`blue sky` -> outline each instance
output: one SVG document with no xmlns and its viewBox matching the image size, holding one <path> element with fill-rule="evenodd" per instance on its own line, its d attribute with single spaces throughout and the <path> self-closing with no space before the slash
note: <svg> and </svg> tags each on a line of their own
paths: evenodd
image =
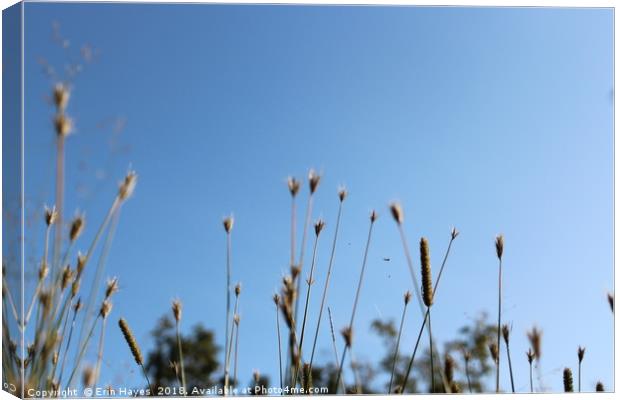
<svg viewBox="0 0 620 400">
<path fill-rule="evenodd" d="M 53 201 L 54 136 L 50 121 L 54 112 L 46 99 L 53 83 L 42 73 L 41 57 L 60 70 L 68 59 L 78 59 L 83 43 L 98 50 L 75 81 L 69 112 L 76 120 L 76 131 L 67 144 L 68 160 L 66 213 L 85 210 L 89 226 L 78 246 L 86 248 L 129 165 L 140 174 L 135 196 L 125 206 L 105 274 L 119 276 L 122 288 L 114 300 L 113 319 L 123 316 L 129 321 L 145 351 L 151 347 L 149 332 L 176 296 L 184 302 L 184 331 L 199 322 L 214 330 L 221 341 L 224 317 L 225 241 L 221 217 L 234 212 L 233 280 L 244 284 L 241 302 L 240 375 L 245 383 L 257 368 L 277 382 L 277 353 L 271 297 L 288 265 L 290 200 L 284 181 L 289 174 L 302 178 L 312 166 L 324 174 L 317 196 L 314 216 L 328 221 L 319 246 L 316 287 L 310 309 L 317 310 L 337 211 L 336 187 L 344 183 L 351 193 L 346 202 L 329 301 L 337 327 L 345 326 L 350 312 L 371 209 L 379 212 L 356 323 L 356 357 L 375 362 L 383 352 L 380 340 L 368 330 L 371 319 L 400 317 L 403 292 L 413 289 L 395 225 L 386 208 L 392 199 L 403 202 L 406 230 L 417 266 L 417 243 L 422 234 L 430 240 L 433 265 L 438 267 L 453 225 L 462 232 L 454 246 L 433 311 L 433 330 L 439 340 L 447 340 L 480 312 L 496 313 L 497 267 L 493 242 L 496 233 L 505 234 L 504 321 L 513 323 L 513 353 L 517 389 L 527 389 L 526 332 L 535 324 L 544 331 L 542 367 L 546 386 L 561 391 L 561 369 L 576 366 L 576 346 L 587 346 L 582 385 L 589 390 L 599 380 L 613 389 L 613 318 L 606 303 L 606 292 L 613 289 L 612 209 L 613 11 L 606 9 L 360 7 L 69 4 L 25 4 L 25 91 L 26 191 L 30 213 Z M 142 380 L 114 324 L 107 333 L 103 383 L 138 385 Z M 403 350 L 410 351 L 422 317 L 412 307 L 403 339 Z M 43 224 L 28 229 L 26 254 L 40 258 Z M 332 360 L 327 323 L 319 339 L 319 360 Z M 65 50 L 53 38 L 53 21 L 70 44 Z M 510 388 L 506 365 L 502 364 L 502 388 Z M 124 121 L 122 133 L 112 128 L 117 121 Z M 95 346 L 87 354 L 94 360 Z"/>
</svg>

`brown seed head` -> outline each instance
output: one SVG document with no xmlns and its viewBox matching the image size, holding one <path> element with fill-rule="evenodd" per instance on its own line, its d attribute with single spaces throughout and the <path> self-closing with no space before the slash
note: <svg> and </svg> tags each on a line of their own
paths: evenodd
<svg viewBox="0 0 620 400">
<path fill-rule="evenodd" d="M 353 331 L 352 327 L 348 326 L 341 330 L 341 335 L 342 335 L 345 342 L 346 347 L 351 347 L 353 338 Z"/>
<path fill-rule="evenodd" d="M 240 295 L 241 291 L 241 284 L 239 283 L 237 283 L 235 287 L 235 295 L 238 297 Z"/>
<path fill-rule="evenodd" d="M 73 307 L 74 313 L 77 313 L 82 307 L 82 305 L 81 298 L 78 298 L 78 299 L 74 306 Z"/>
<path fill-rule="evenodd" d="M 346 198 L 348 194 L 348 193 L 345 187 L 343 186 L 341 186 L 338 190 L 338 195 L 340 202 L 343 202 Z"/>
<path fill-rule="evenodd" d="M 610 308 L 613 313 L 614 311 L 614 295 L 611 293 L 607 293 L 607 297 Z"/>
<path fill-rule="evenodd" d="M 535 355 L 531 348 L 527 350 L 529 351 L 527 352 L 526 353 L 527 359 L 529 364 L 531 365 L 534 359 L 535 359 Z"/>
<path fill-rule="evenodd" d="M 315 192 L 320 182 L 321 176 L 311 169 L 309 172 L 308 177 L 310 192 L 312 194 Z"/>
<path fill-rule="evenodd" d="M 394 202 L 390 204 L 390 210 L 394 220 L 395 220 L 398 225 L 402 224 L 404 219 L 404 214 L 401 206 L 400 203 Z"/>
<path fill-rule="evenodd" d="M 300 187 L 300 183 L 297 179 L 293 177 L 289 177 L 287 180 L 288 188 L 292 197 L 295 197 L 299 191 Z"/>
<path fill-rule="evenodd" d="M 119 321 L 119 326 L 126 341 L 135 360 L 138 365 L 142 365 L 143 361 L 140 349 L 131 330 L 126 322 L 122 317 Z"/>
<path fill-rule="evenodd" d="M 371 224 L 375 222 L 378 218 L 378 213 L 374 210 L 373 209 L 370 215 L 370 218 Z"/>
<path fill-rule="evenodd" d="M 49 291 L 41 291 L 39 294 L 39 301 L 44 311 L 44 314 L 47 314 L 51 306 L 51 296 Z"/>
<path fill-rule="evenodd" d="M 224 228 L 227 234 L 229 234 L 231 231 L 233 227 L 234 222 L 234 218 L 231 216 L 224 218 L 223 223 Z"/>
<path fill-rule="evenodd" d="M 85 219 L 83 215 L 79 215 L 74 218 L 74 219 L 71 224 L 70 230 L 70 234 L 69 236 L 71 241 L 75 241 L 81 234 L 83 231 L 85 224 Z"/>
<path fill-rule="evenodd" d="M 260 371 L 258 369 L 254 369 L 253 372 L 253 378 L 255 383 L 258 383 L 260 380 Z"/>
<path fill-rule="evenodd" d="M 458 236 L 460 232 L 454 227 L 453 227 L 451 231 L 451 237 L 453 241 L 457 236 Z"/>
<path fill-rule="evenodd" d="M 433 303 L 433 288 L 431 272 L 430 255 L 429 247 L 427 239 L 423 237 L 420 241 L 420 257 L 421 263 L 422 285 L 422 295 L 424 303 L 429 308 Z"/>
<path fill-rule="evenodd" d="M 324 220 L 320 219 L 318 219 L 314 226 L 315 231 L 315 235 L 318 237 L 320 234 L 325 225 L 325 224 Z"/>
<path fill-rule="evenodd" d="M 80 281 L 79 279 L 75 279 L 72 284 L 71 293 L 71 298 L 75 298 L 75 297 L 79 291 L 80 285 Z"/>
<path fill-rule="evenodd" d="M 572 372 L 570 368 L 564 368 L 563 373 L 563 377 L 564 391 L 567 392 L 573 392 L 573 381 Z"/>
<path fill-rule="evenodd" d="M 99 315 L 104 319 L 107 318 L 107 317 L 111 311 L 112 307 L 112 303 L 108 300 L 104 300 L 101 306 Z"/>
<path fill-rule="evenodd" d="M 68 286 L 73 274 L 72 270 L 71 270 L 69 265 L 68 265 L 63 268 L 61 278 L 61 290 L 64 291 Z"/>
<path fill-rule="evenodd" d="M 87 388 L 94 385 L 95 381 L 95 373 L 94 369 L 90 366 L 86 366 L 83 371 L 82 381 L 85 388 Z"/>
<path fill-rule="evenodd" d="M 53 95 L 54 105 L 56 106 L 59 112 L 63 112 L 68 104 L 70 96 L 70 92 L 67 86 L 62 83 L 58 83 L 54 86 Z"/>
<path fill-rule="evenodd" d="M 55 206 L 52 206 L 52 208 L 48 208 L 46 205 L 45 210 L 45 212 L 44 210 L 45 216 L 44 216 L 46 224 L 48 227 L 54 224 L 56 221 L 58 217 L 58 213 L 56 210 Z"/>
<path fill-rule="evenodd" d="M 498 259 L 502 259 L 504 245 L 504 241 L 503 234 L 502 236 L 501 234 L 497 236 L 495 242 L 496 252 Z"/>
<path fill-rule="evenodd" d="M 412 296 L 412 293 L 409 291 L 406 291 L 404 295 L 404 302 L 406 306 L 410 301 Z"/>
<path fill-rule="evenodd" d="M 596 389 L 595 387 L 596 392 L 603 392 L 605 391 L 604 386 L 602 382 L 598 381 L 596 384 Z"/>
<path fill-rule="evenodd" d="M 239 314 L 235 314 L 233 319 L 235 324 L 235 325 L 239 326 L 240 322 L 240 316 Z"/>
<path fill-rule="evenodd" d="M 499 355 L 497 343 L 495 342 L 493 342 L 489 344 L 489 350 L 491 354 L 492 359 L 497 365 Z"/>
<path fill-rule="evenodd" d="M 38 274 L 39 281 L 43 281 L 46 277 L 48 275 L 49 269 L 45 260 L 43 260 L 40 266 Z"/>
<path fill-rule="evenodd" d="M 133 194 L 135 187 L 137 183 L 137 179 L 138 177 L 135 171 L 129 171 L 122 182 L 119 186 L 118 198 L 122 201 L 128 199 Z"/>
<path fill-rule="evenodd" d="M 542 333 L 537 327 L 533 327 L 532 330 L 527 333 L 528 338 L 530 342 L 531 347 L 534 353 L 534 359 L 539 360 L 541 356 L 541 347 Z"/>
<path fill-rule="evenodd" d="M 114 278 L 108 279 L 106 286 L 105 297 L 107 299 L 111 297 L 112 295 L 118 291 L 118 278 L 116 277 L 112 277 Z"/>
<path fill-rule="evenodd" d="M 87 261 L 87 257 L 80 252 L 78 252 L 76 270 L 78 278 L 79 276 L 80 278 L 85 267 Z"/>
<path fill-rule="evenodd" d="M 508 346 L 509 343 L 510 329 L 508 325 L 507 324 L 503 324 L 505 325 L 502 325 L 502 335 L 505 342 Z"/>
<path fill-rule="evenodd" d="M 182 316 L 182 305 L 181 301 L 177 299 L 172 302 L 172 309 L 173 315 L 176 321 L 178 322 L 181 320 Z"/>
<path fill-rule="evenodd" d="M 582 347 L 580 346 L 579 345 L 577 355 L 578 353 L 578 360 L 580 364 L 583 360 L 585 353 L 585 347 Z"/>
<path fill-rule="evenodd" d="M 57 351 L 56 350 L 53 354 L 52 359 L 52 363 L 53 365 L 57 365 L 58 361 L 58 357 L 59 355 Z"/>
<path fill-rule="evenodd" d="M 68 117 L 64 114 L 58 114 L 54 119 L 54 125 L 56 132 L 58 136 L 64 138 L 68 136 L 72 132 L 73 126 L 73 120 Z"/>
<path fill-rule="evenodd" d="M 451 394 L 452 393 L 458 394 L 463 392 L 459 384 L 458 383 L 453 381 L 453 382 L 450 383 Z"/>
<path fill-rule="evenodd" d="M 279 306 L 280 301 L 280 297 L 279 294 L 275 293 L 273 296 L 273 300 L 276 306 Z"/>
</svg>

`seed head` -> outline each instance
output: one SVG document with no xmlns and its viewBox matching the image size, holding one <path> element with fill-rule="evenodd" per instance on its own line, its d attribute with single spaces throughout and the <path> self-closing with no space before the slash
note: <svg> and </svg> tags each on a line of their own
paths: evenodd
<svg viewBox="0 0 620 400">
<path fill-rule="evenodd" d="M 292 197 L 295 197 L 299 191 L 300 187 L 300 183 L 296 178 L 292 177 L 288 177 L 287 181 L 288 187 L 289 190 Z"/>
<path fill-rule="evenodd" d="M 504 241 L 503 234 L 502 236 L 501 234 L 497 236 L 495 242 L 496 252 L 498 259 L 502 259 L 504 245 Z"/>
<path fill-rule="evenodd" d="M 53 92 L 53 96 L 54 104 L 57 108 L 60 113 L 65 110 L 68 103 L 70 97 L 70 93 L 69 89 L 65 85 L 61 83 L 57 83 L 54 88 Z"/>
<path fill-rule="evenodd" d="M 311 169 L 309 172 L 308 179 L 309 183 L 310 193 L 313 194 L 316 190 L 320 182 L 321 176 Z"/>
<path fill-rule="evenodd" d="M 176 322 L 180 322 L 180 321 L 182 317 L 182 305 L 181 301 L 177 299 L 172 302 L 172 309 L 173 315 L 176 321 Z"/>
<path fill-rule="evenodd" d="M 83 271 L 87 261 L 87 257 L 80 252 L 78 252 L 77 260 L 77 264 L 76 268 L 77 276 L 80 277 Z"/>
<path fill-rule="evenodd" d="M 41 291 L 39 294 L 39 301 L 44 311 L 44 314 L 47 314 L 51 306 L 51 296 L 49 292 L 47 291 Z"/>
<path fill-rule="evenodd" d="M 567 392 L 573 392 L 573 381 L 572 372 L 570 368 L 564 368 L 563 373 L 563 377 L 564 391 Z"/>
<path fill-rule="evenodd" d="M 234 222 L 234 218 L 231 216 L 224 218 L 223 223 L 224 228 L 227 234 L 229 234 L 231 231 L 233 227 Z"/>
<path fill-rule="evenodd" d="M 459 384 L 458 383 L 453 381 L 450 384 L 451 393 L 456 393 L 454 394 L 462 393 L 462 390 Z"/>
<path fill-rule="evenodd" d="M 453 381 L 455 365 L 455 362 L 453 358 L 448 354 L 446 354 L 444 362 L 444 374 L 446 378 L 446 380 L 450 383 Z"/>
<path fill-rule="evenodd" d="M 345 187 L 344 186 L 340 186 L 338 190 L 338 195 L 340 202 L 343 202 L 346 198 L 348 194 L 348 193 Z"/>
<path fill-rule="evenodd" d="M 72 284 L 71 293 L 71 299 L 75 298 L 75 297 L 79 291 L 80 285 L 80 281 L 79 279 L 75 279 Z"/>
<path fill-rule="evenodd" d="M 603 392 L 605 391 L 604 386 L 602 382 L 598 381 L 596 384 L 596 392 Z"/>
<path fill-rule="evenodd" d="M 124 337 L 137 364 L 142 366 L 143 362 L 142 355 L 139 347 L 132 332 L 127 323 L 122 317 L 119 321 L 119 326 Z"/>
<path fill-rule="evenodd" d="M 39 281 L 43 281 L 46 277 L 48 275 L 49 269 L 45 260 L 44 259 L 40 266 L 38 274 Z"/>
<path fill-rule="evenodd" d="M 100 315 L 103 319 L 107 318 L 107 317 L 111 311 L 112 307 L 112 303 L 108 300 L 104 300 L 102 303 L 100 310 Z"/>
<path fill-rule="evenodd" d="M 463 352 L 463 356 L 466 363 L 467 363 L 471 360 L 472 356 L 471 352 L 468 350 L 464 350 Z"/>
<path fill-rule="evenodd" d="M 83 215 L 79 215 L 74 218 L 74 219 L 71 224 L 69 237 L 72 242 L 76 240 L 82 234 L 85 224 L 85 220 Z"/>
<path fill-rule="evenodd" d="M 342 335 L 345 342 L 346 347 L 351 347 L 353 338 L 353 331 L 352 327 L 348 326 L 341 330 L 341 335 Z"/>
<path fill-rule="evenodd" d="M 497 364 L 499 355 L 497 343 L 495 342 L 493 342 L 489 344 L 489 348 L 493 362 Z"/>
<path fill-rule="evenodd" d="M 58 136 L 64 138 L 68 136 L 72 132 L 73 128 L 73 120 L 68 117 L 64 114 L 58 114 L 54 119 L 54 125 L 56 132 Z"/>
<path fill-rule="evenodd" d="M 240 322 L 240 316 L 239 314 L 235 314 L 233 319 L 235 324 L 235 325 L 239 326 Z"/>
<path fill-rule="evenodd" d="M 122 182 L 119 186 L 118 198 L 122 201 L 128 199 L 133 194 L 135 187 L 137 183 L 137 179 L 138 177 L 135 171 L 129 171 Z"/>
<path fill-rule="evenodd" d="M 46 205 L 45 210 L 45 220 L 46 224 L 48 227 L 54 224 L 56 221 L 58 217 L 58 213 L 54 205 L 52 208 L 48 208 Z"/>
<path fill-rule="evenodd" d="M 87 388 L 94 385 L 95 381 L 95 374 L 94 369 L 90 366 L 86 366 L 83 371 L 82 382 L 83 380 L 83 385 L 86 389 Z"/>
<path fill-rule="evenodd" d="M 539 360 L 541 356 L 541 347 L 542 333 L 537 327 L 533 327 L 532 330 L 527 333 L 528 338 L 530 342 L 531 347 L 534 353 L 534 359 Z"/>
<path fill-rule="evenodd" d="M 607 297 L 610 308 L 613 314 L 614 310 L 614 295 L 611 293 L 607 293 Z"/>
<path fill-rule="evenodd" d="M 58 361 L 58 356 L 59 356 L 57 351 L 56 350 L 53 354 L 52 359 L 52 363 L 53 365 L 57 365 Z"/>
<path fill-rule="evenodd" d="M 238 297 L 240 295 L 241 291 L 241 284 L 239 283 L 237 283 L 235 287 L 235 295 Z"/>
<path fill-rule="evenodd" d="M 582 347 L 580 346 L 579 345 L 577 355 L 578 353 L 578 360 L 580 364 L 583 360 L 585 353 L 585 347 Z"/>
<path fill-rule="evenodd" d="M 431 306 L 433 302 L 433 288 L 431 272 L 430 255 L 429 247 L 427 239 L 423 237 L 420 241 L 420 255 L 421 263 L 422 285 L 422 295 L 424 303 L 427 307 Z"/>
<path fill-rule="evenodd" d="M 258 369 L 254 369 L 253 372 L 253 378 L 255 383 L 258 383 L 260 379 L 260 371 Z"/>
<path fill-rule="evenodd" d="M 112 277 L 114 278 L 108 279 L 106 286 L 105 297 L 107 299 L 111 297 L 112 295 L 118 291 L 118 278 L 116 277 Z"/>
<path fill-rule="evenodd" d="M 61 278 L 61 290 L 64 291 L 67 287 L 71 279 L 73 274 L 71 270 L 69 265 L 68 265 L 63 268 Z"/>
<path fill-rule="evenodd" d="M 410 301 L 412 296 L 412 293 L 409 291 L 406 291 L 404 295 L 404 302 L 406 306 Z"/>
<path fill-rule="evenodd" d="M 276 306 L 279 306 L 280 301 L 280 297 L 279 294 L 275 293 L 273 296 L 273 300 Z"/>
<path fill-rule="evenodd" d="M 77 313 L 82 307 L 82 305 L 81 298 L 78 298 L 78 299 L 74 306 L 73 307 L 74 313 Z"/>
<path fill-rule="evenodd" d="M 454 227 L 453 227 L 451 231 L 451 237 L 453 241 L 457 236 L 458 236 L 460 232 Z"/>
<path fill-rule="evenodd" d="M 371 224 L 375 222 L 377 220 L 378 216 L 377 212 L 374 210 L 372 210 L 370 217 Z"/>
<path fill-rule="evenodd" d="M 506 344 L 508 345 L 509 343 L 510 329 L 508 325 L 507 324 L 503 324 L 505 325 L 502 325 L 502 330 L 501 328 L 503 338 Z"/>
<path fill-rule="evenodd" d="M 393 217 L 397 224 L 402 224 L 404 219 L 404 214 L 402 208 L 400 204 L 396 202 L 390 204 L 390 210 Z"/>
<path fill-rule="evenodd" d="M 320 234 L 325 225 L 325 224 L 324 220 L 321 219 L 317 220 L 317 221 L 314 226 L 315 232 L 316 237 L 318 237 Z"/>
<path fill-rule="evenodd" d="M 526 353 L 527 359 L 529 364 L 531 365 L 534 359 L 535 359 L 535 355 L 531 348 L 527 350 L 529 351 L 527 352 Z"/>
</svg>

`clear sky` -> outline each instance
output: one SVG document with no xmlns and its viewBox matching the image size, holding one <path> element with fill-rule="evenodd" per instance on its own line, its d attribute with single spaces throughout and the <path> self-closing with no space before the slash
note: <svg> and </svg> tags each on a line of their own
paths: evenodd
<svg viewBox="0 0 620 400">
<path fill-rule="evenodd" d="M 350 314 L 371 208 L 379 212 L 356 323 L 356 356 L 374 362 L 385 352 L 379 339 L 368 330 L 372 318 L 399 318 L 404 291 L 413 289 L 395 225 L 386 207 L 391 200 L 401 200 L 405 211 L 405 227 L 417 267 L 419 237 L 429 237 L 433 266 L 438 267 L 453 225 L 460 230 L 434 305 L 433 330 L 439 341 L 455 338 L 458 329 L 481 312 L 497 313 L 497 263 L 493 243 L 496 233 L 505 234 L 504 321 L 513 323 L 513 355 L 517 389 L 527 390 L 526 331 L 536 324 L 543 330 L 543 377 L 548 388 L 561 391 L 561 369 L 577 366 L 576 347 L 586 346 L 582 386 L 591 390 L 598 379 L 613 390 L 613 317 L 606 303 L 606 292 L 613 289 L 612 205 L 613 115 L 613 10 L 607 9 L 356 7 L 71 4 L 26 3 L 25 19 L 26 194 L 30 213 L 53 201 L 54 135 L 50 121 L 54 111 L 47 100 L 53 82 L 43 73 L 41 57 L 61 70 L 69 59 L 78 60 L 82 43 L 97 49 L 76 80 L 68 112 L 76 118 L 76 133 L 68 139 L 67 214 L 84 209 L 89 225 L 78 247 L 85 248 L 116 193 L 116 185 L 130 165 L 140 175 L 135 195 L 125 206 L 105 274 L 119 276 L 122 289 L 114 299 L 113 320 L 123 316 L 130 322 L 145 352 L 152 347 L 149 332 L 176 296 L 184 302 L 183 331 L 200 322 L 223 337 L 225 264 L 225 239 L 221 217 L 234 212 L 233 282 L 241 281 L 240 377 L 246 383 L 257 368 L 277 382 L 277 353 L 272 296 L 288 266 L 290 198 L 284 181 L 288 175 L 304 177 L 311 166 L 323 172 L 313 219 L 321 216 L 328 222 L 319 246 L 317 276 L 310 321 L 313 327 L 337 214 L 337 186 L 345 183 L 351 194 L 346 201 L 329 300 L 337 328 L 344 326 Z M 109 326 L 102 383 L 138 385 L 142 380 L 115 324 Z M 413 306 L 407 321 L 402 350 L 410 352 L 422 317 Z M 43 223 L 28 230 L 26 257 L 40 258 Z M 324 323 L 319 342 L 319 361 L 331 360 L 328 324 Z M 69 42 L 65 50 L 54 39 L 53 22 Z M 507 366 L 502 363 L 502 388 L 509 389 Z M 95 345 L 87 353 L 94 360 Z"/>
</svg>

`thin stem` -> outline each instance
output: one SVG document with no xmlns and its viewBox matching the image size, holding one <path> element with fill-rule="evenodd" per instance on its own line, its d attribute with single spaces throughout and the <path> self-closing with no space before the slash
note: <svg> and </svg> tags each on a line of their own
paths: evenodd
<svg viewBox="0 0 620 400">
<path fill-rule="evenodd" d="M 405 302 L 401 318 L 399 330 L 393 359 L 391 374 L 389 386 L 388 391 L 388 395 L 392 393 L 392 388 L 394 377 L 399 351 L 400 342 L 404 324 L 406 313 L 408 302 Z"/>
<path fill-rule="evenodd" d="M 301 292 L 300 291 L 301 285 L 301 280 L 304 261 L 305 250 L 307 238 L 307 233 L 311 218 L 312 214 L 313 202 L 313 192 L 309 196 L 308 201 L 303 231 L 301 245 L 299 263 L 298 262 L 299 273 L 297 279 L 297 293 Z M 294 312 L 295 320 L 297 320 L 299 301 L 299 295 L 296 300 Z"/>
<path fill-rule="evenodd" d="M 429 313 L 428 309 L 424 313 L 424 317 L 414 348 L 403 382 L 402 389 L 402 393 L 404 393 L 417 351 L 421 337 L 425 327 Z M 454 241 L 454 237 L 451 237 L 436 280 L 433 289 L 434 296 L 436 296 L 439 283 L 451 249 L 452 242 Z M 400 228 L 404 248 L 407 255 L 408 251 L 406 242 L 402 228 Z M 407 256 L 408 263 L 410 266 L 410 270 L 414 271 L 411 263 L 411 257 Z M 443 372 L 441 372 L 442 380 L 445 380 Z M 430 328 L 428 330 L 429 335 L 431 335 Z"/>
<path fill-rule="evenodd" d="M 78 369 L 82 359 L 87 347 L 87 345 L 92 335 L 99 317 L 97 317 L 93 322 L 87 337 L 82 346 L 76 359 L 76 361 L 71 373 L 68 381 L 66 387 L 70 387 L 74 377 Z"/>
<path fill-rule="evenodd" d="M 228 356 L 229 350 L 228 346 L 229 338 L 229 331 L 230 311 L 230 301 L 231 279 L 231 237 L 230 232 L 227 233 L 226 262 L 226 272 L 227 276 L 226 283 L 226 310 L 225 333 L 225 347 L 224 351 L 225 363 L 225 386 L 227 391 L 227 382 Z M 224 393 L 226 394 L 226 390 Z"/>
<path fill-rule="evenodd" d="M 328 289 L 332 270 L 336 247 L 340 223 L 342 210 L 342 206 L 343 202 L 341 200 L 339 207 L 337 219 L 330 257 L 325 284 L 323 290 L 322 298 L 318 316 L 317 323 L 313 343 L 310 361 L 310 369 L 312 369 L 313 361 L 315 353 L 320 326 L 323 312 L 325 304 L 327 297 Z"/>
<path fill-rule="evenodd" d="M 578 392 L 581 392 L 581 361 L 579 361 L 578 366 Z"/>
<path fill-rule="evenodd" d="M 515 389 L 514 382 L 512 366 L 511 361 L 510 350 L 509 345 L 510 344 L 506 343 L 507 356 L 508 360 L 510 376 L 511 386 L 512 392 L 515 393 Z"/>
<path fill-rule="evenodd" d="M 502 294 L 502 261 L 500 257 L 499 262 L 498 287 L 498 315 L 497 336 L 497 340 L 498 352 L 497 356 L 496 381 L 496 393 L 499 393 L 499 382 L 500 370 L 501 338 L 501 316 Z"/>
<path fill-rule="evenodd" d="M 295 261 L 295 253 L 296 231 L 296 202 L 295 200 L 296 196 L 292 196 L 291 213 L 291 246 L 290 265 L 291 269 L 294 265 Z"/>
<path fill-rule="evenodd" d="M 472 393 L 472 389 L 470 377 L 469 370 L 469 361 L 466 360 L 465 363 L 465 370 L 468 387 L 469 392 Z"/>
<path fill-rule="evenodd" d="M 345 347 L 343 351 L 340 363 L 338 368 L 338 372 L 336 382 L 336 387 L 337 389 L 341 381 L 341 378 L 343 367 L 345 360 L 347 351 L 349 347 L 345 345 Z M 346 386 L 343 381 L 343 390 L 344 390 L 343 394 L 346 394 Z"/>
<path fill-rule="evenodd" d="M 332 340 L 332 344 L 335 357 L 335 363 L 336 369 L 340 369 L 340 365 L 339 360 L 335 336 L 333 323 L 331 311 L 330 307 L 327 307 L 330 325 L 331 336 Z M 343 393 L 346 393 L 346 388 L 343 381 L 341 381 Z M 337 386 L 336 389 L 337 391 Z"/>
<path fill-rule="evenodd" d="M 181 372 L 181 380 L 183 391 L 183 395 L 185 396 L 187 395 L 186 390 L 185 370 L 184 367 L 183 355 L 181 339 L 180 330 L 180 323 L 177 319 L 176 324 L 176 329 L 177 343 L 179 354 L 179 361 Z"/>
<path fill-rule="evenodd" d="M 144 375 L 148 386 L 152 396 L 156 395 L 155 394 L 155 392 L 152 387 L 145 368 L 143 364 L 140 364 L 143 374 Z"/>
<path fill-rule="evenodd" d="M 304 338 L 305 328 L 309 303 L 310 296 L 313 283 L 314 272 L 316 257 L 318 241 L 319 236 L 316 236 L 313 248 L 313 252 L 311 266 L 310 274 L 307 282 L 307 286 L 308 286 L 306 295 L 302 325 L 298 350 L 299 352 L 299 359 L 301 364 L 302 353 L 302 349 Z"/>
<path fill-rule="evenodd" d="M 238 305 L 239 297 L 236 295 L 233 315 L 233 319 L 231 321 L 230 333 L 230 337 L 227 336 L 226 350 L 227 352 L 225 355 L 225 389 L 228 390 L 229 382 L 230 363 L 230 359 L 232 351 L 232 347 L 233 337 L 236 325 L 234 321 L 234 315 L 236 315 L 238 310 Z"/>
<path fill-rule="evenodd" d="M 431 384 L 431 393 L 435 393 L 435 381 L 434 377 L 435 373 L 434 367 L 433 346 L 432 331 L 431 326 L 431 322 L 430 307 L 427 307 L 428 323 L 429 336 L 430 358 L 430 362 Z"/>
<path fill-rule="evenodd" d="M 3 275 L 3 292 L 6 296 L 11 310 L 11 312 L 16 322 L 20 323 L 20 318 L 19 318 L 15 304 L 8 284 L 5 277 Z M 22 320 L 20 326 L 20 327 L 22 331 L 24 326 Z"/>
<path fill-rule="evenodd" d="M 237 380 L 238 355 L 239 334 L 240 327 L 240 323 L 236 323 L 235 336 L 235 341 L 234 362 L 234 367 L 233 382 L 236 386 L 238 381 Z"/>
<path fill-rule="evenodd" d="M 529 366 L 529 370 L 530 388 L 530 392 L 533 393 L 534 393 L 533 384 L 533 371 L 532 364 L 530 361 Z"/>
<path fill-rule="evenodd" d="M 60 254 L 60 250 L 62 239 L 63 215 L 64 180 L 64 145 L 65 139 L 64 135 L 57 135 L 57 154 L 56 177 L 56 196 L 55 205 L 57 212 L 56 225 L 54 243 L 54 250 L 51 275 L 53 277 L 55 276 L 54 272 L 55 272 Z"/>
<path fill-rule="evenodd" d="M 62 377 L 67 358 L 68 349 L 71 341 L 77 315 L 77 312 L 74 312 L 68 338 L 63 355 L 63 361 L 62 361 L 60 370 L 59 375 L 58 383 L 60 384 L 62 381 Z"/>
<path fill-rule="evenodd" d="M 282 359 L 281 338 L 280 330 L 279 317 L 279 307 L 277 303 L 276 305 L 276 323 L 277 333 L 278 347 L 279 367 L 279 371 L 280 387 L 282 390 L 283 386 L 282 367 Z"/>
<path fill-rule="evenodd" d="M 412 279 L 414 290 L 415 295 L 419 305 L 420 311 L 423 315 L 425 311 L 420 291 L 420 286 L 415 272 L 411 255 L 409 251 L 405 234 L 402 224 L 398 223 L 397 225 L 399 230 L 401 240 L 410 274 Z"/>
<path fill-rule="evenodd" d="M 363 389 L 362 387 L 361 380 L 359 376 L 358 367 L 353 351 L 352 347 L 350 350 L 351 355 L 350 356 L 350 366 L 354 376 L 356 390 L 356 394 L 362 394 Z"/>
<path fill-rule="evenodd" d="M 103 357 L 104 342 L 105 330 L 107 319 L 105 316 L 102 320 L 100 336 L 97 361 L 95 371 L 95 378 L 93 387 L 96 387 L 100 374 Z"/>
</svg>

